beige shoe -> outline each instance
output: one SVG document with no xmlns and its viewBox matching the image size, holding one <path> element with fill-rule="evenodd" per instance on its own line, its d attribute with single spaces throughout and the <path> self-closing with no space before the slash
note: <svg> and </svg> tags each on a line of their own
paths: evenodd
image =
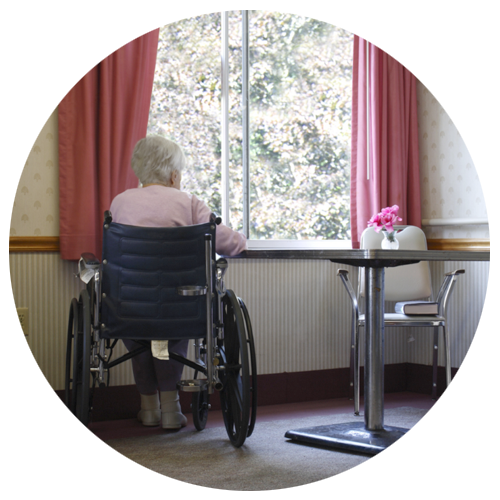
<svg viewBox="0 0 500 500">
<path fill-rule="evenodd" d="M 187 418 L 180 412 L 173 412 L 169 413 L 161 413 L 162 429 L 179 429 L 187 425 Z"/>
<path fill-rule="evenodd" d="M 178 391 L 166 391 L 160 393 L 161 416 L 162 426 L 163 429 L 179 429 L 187 425 L 187 418 L 182 414 L 179 400 Z"/>
<path fill-rule="evenodd" d="M 159 426 L 161 418 L 161 413 L 160 409 L 154 410 L 145 410 L 141 409 L 137 416 L 138 420 L 145 426 Z"/>
<path fill-rule="evenodd" d="M 149 395 L 141 395 L 141 409 L 137 416 L 138 420 L 145 426 L 159 426 L 161 419 L 160 402 L 157 394 Z"/>
</svg>

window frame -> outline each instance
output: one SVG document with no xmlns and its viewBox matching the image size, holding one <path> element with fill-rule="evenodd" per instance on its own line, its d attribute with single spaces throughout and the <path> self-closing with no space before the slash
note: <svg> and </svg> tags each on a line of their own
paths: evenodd
<svg viewBox="0 0 500 500">
<path fill-rule="evenodd" d="M 248 10 L 242 10 L 242 94 L 241 98 L 242 112 L 242 133 L 243 205 L 242 209 L 243 231 L 247 239 L 249 249 L 317 249 L 352 248 L 351 239 L 339 240 L 299 240 L 273 239 L 263 240 L 250 238 L 250 155 L 249 146 L 250 142 L 249 95 L 249 31 Z M 224 10 L 221 14 L 221 146 L 222 150 L 221 165 L 221 187 L 222 221 L 229 226 L 229 126 L 229 87 L 228 83 L 229 75 L 228 24 L 228 12 Z"/>
</svg>

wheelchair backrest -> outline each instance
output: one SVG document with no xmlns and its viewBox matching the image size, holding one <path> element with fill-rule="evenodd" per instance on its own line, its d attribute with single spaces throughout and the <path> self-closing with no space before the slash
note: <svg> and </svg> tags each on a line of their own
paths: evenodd
<svg viewBox="0 0 500 500">
<path fill-rule="evenodd" d="M 101 280 L 101 337 L 106 338 L 121 338 L 146 340 L 191 339 L 205 337 L 207 323 L 206 296 L 182 296 L 177 293 L 177 286 L 207 286 L 205 247 L 205 235 L 212 235 L 212 261 L 215 261 L 215 224 L 211 222 L 199 225 L 163 228 L 131 226 L 108 221 L 104 223 Z"/>
</svg>

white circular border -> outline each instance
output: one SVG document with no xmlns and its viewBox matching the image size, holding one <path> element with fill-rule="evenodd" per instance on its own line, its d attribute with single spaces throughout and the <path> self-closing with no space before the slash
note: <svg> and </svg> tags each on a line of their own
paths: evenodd
<svg viewBox="0 0 500 500">
<path fill-rule="evenodd" d="M 490 281 L 484 311 L 473 344 L 452 386 L 416 428 L 388 450 L 360 466 L 330 479 L 295 489 L 257 493 L 277 497 L 293 494 L 368 495 L 373 498 L 423 497 L 480 495 L 493 489 L 497 471 L 490 457 L 500 442 L 492 430 L 498 407 L 494 369 L 499 351 L 498 328 L 494 320 L 499 294 L 492 286 L 498 274 L 494 250 L 498 235 L 498 223 L 494 218 L 499 127 L 498 64 L 495 13 L 490 2 L 473 2 L 467 10 L 458 2 L 344 1 L 339 0 L 298 2 L 271 0 L 264 2 L 193 1 L 179 5 L 163 1 L 126 2 L 113 0 L 84 2 L 49 1 L 9 3 L 2 7 L 2 33 L 1 125 L 3 173 L 7 176 L 7 189 L 2 198 L 4 246 L 5 255 L 15 191 L 27 157 L 42 126 L 65 94 L 87 71 L 114 50 L 147 31 L 176 20 L 212 11 L 247 9 L 263 9 L 301 14 L 335 24 L 375 43 L 411 70 L 442 104 L 462 136 L 478 171 L 489 213 L 492 254 Z M 139 498 L 147 495 L 196 494 L 233 497 L 234 492 L 205 489 L 168 479 L 139 466 L 110 449 L 86 430 L 65 410 L 41 374 L 23 338 L 15 313 L 7 255 L 2 262 L 4 308 L 8 323 L 4 329 L 4 348 L 1 365 L 3 386 L 2 425 L 7 438 L 3 454 L 7 459 L 4 490 L 23 494 L 43 492 L 55 498 L 87 498 L 93 491 L 124 498 Z"/>
</svg>

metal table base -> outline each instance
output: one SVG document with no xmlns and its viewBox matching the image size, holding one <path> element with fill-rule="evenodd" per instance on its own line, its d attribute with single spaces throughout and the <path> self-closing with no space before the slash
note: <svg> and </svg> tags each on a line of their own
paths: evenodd
<svg viewBox="0 0 500 500">
<path fill-rule="evenodd" d="M 363 422 L 348 422 L 346 423 L 318 426 L 287 431 L 285 437 L 290 439 L 295 442 L 325 447 L 342 450 L 369 454 L 374 455 L 382 451 L 392 444 L 407 432 L 407 429 L 395 427 L 385 427 L 381 430 L 368 430 Z"/>
<path fill-rule="evenodd" d="M 384 427 L 384 297 L 385 271 L 384 267 L 367 267 L 365 274 L 366 306 L 365 342 L 365 389 L 364 424 L 354 423 L 339 424 L 287 432 L 284 437 L 290 437 L 297 441 L 302 441 L 336 448 L 373 454 L 378 453 L 389 446 L 405 433 L 406 429 Z"/>
</svg>

